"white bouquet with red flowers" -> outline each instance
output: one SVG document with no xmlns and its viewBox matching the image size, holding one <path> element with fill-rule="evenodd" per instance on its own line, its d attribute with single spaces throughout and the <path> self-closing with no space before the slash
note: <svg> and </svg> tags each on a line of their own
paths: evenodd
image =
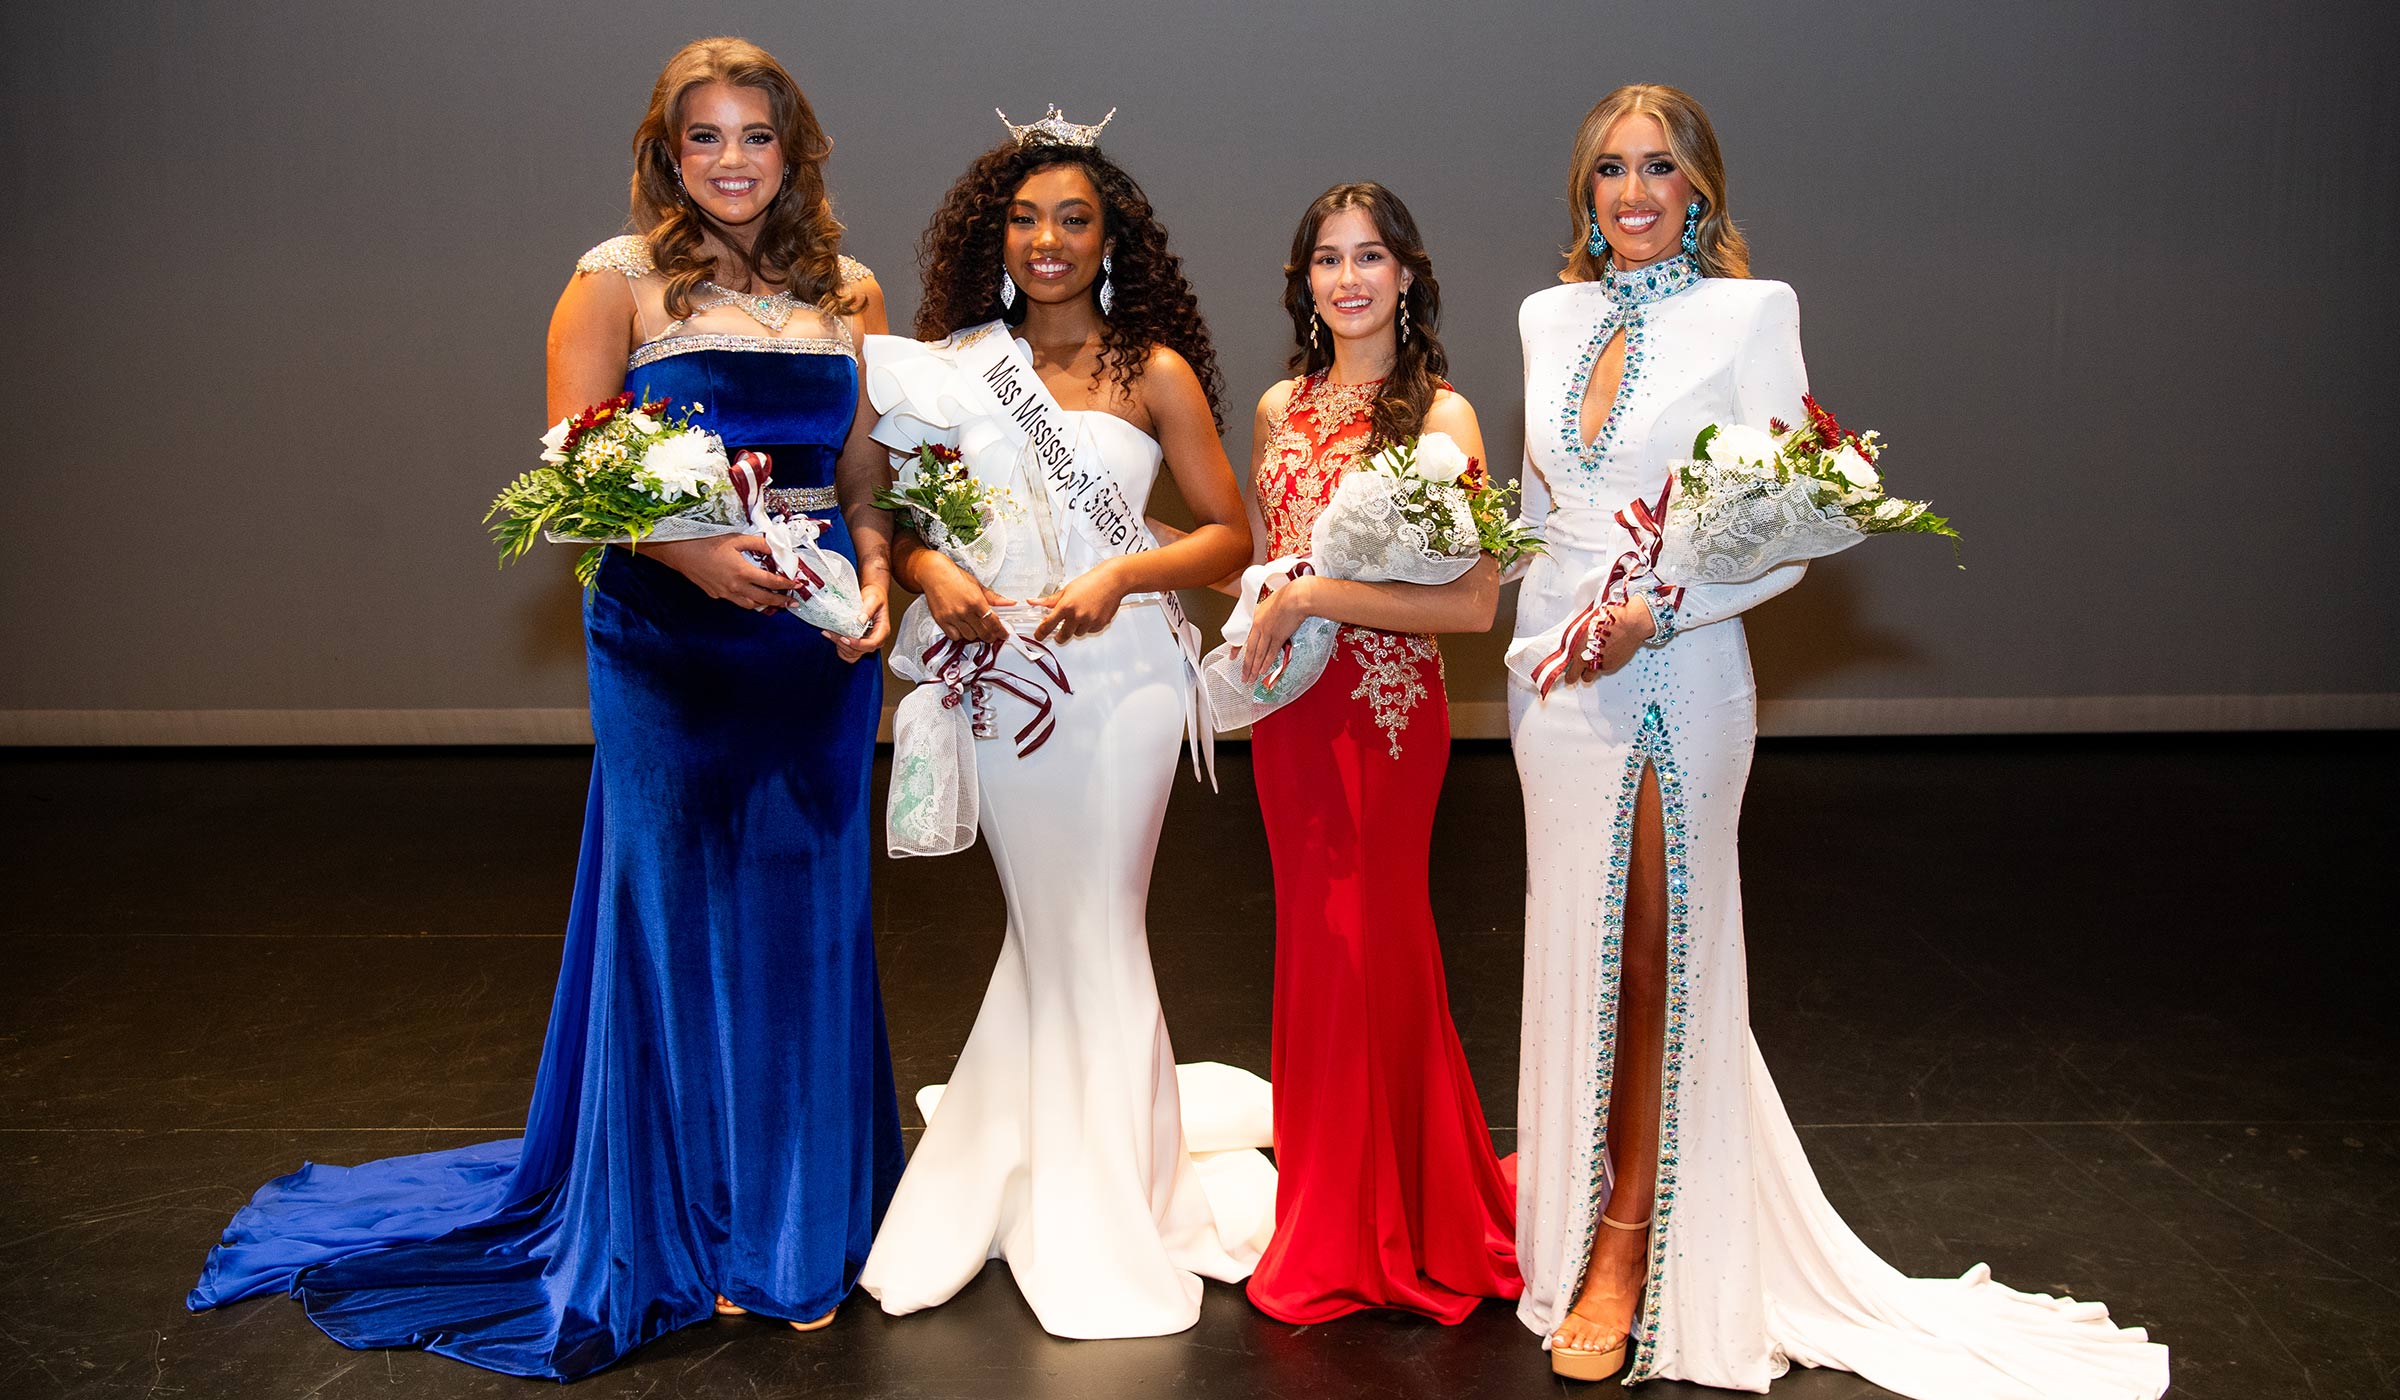
<svg viewBox="0 0 2400 1400">
<path fill-rule="evenodd" d="M 1654 611 L 1663 603 L 1670 618 L 1689 586 L 1753 581 L 1779 565 L 1832 555 L 1875 533 L 1926 533 L 1958 538 L 1955 530 L 1927 504 L 1887 495 L 1878 465 L 1883 446 L 1877 432 L 1849 433 L 1813 397 L 1803 396 L 1805 421 L 1796 427 L 1771 419 L 1768 430 L 1737 424 L 1712 424 L 1697 434 L 1691 460 L 1677 461 L 1657 501 L 1632 500 L 1614 516 L 1630 543 L 1613 561 L 1582 576 L 1571 595 L 1572 614 L 1546 631 L 1518 639 L 1506 652 L 1507 667 L 1546 696 L 1577 658 L 1591 663 L 1604 651 L 1615 610 L 1639 587 L 1649 588 Z"/>
<path fill-rule="evenodd" d="M 1342 478 L 1312 527 L 1308 556 L 1279 558 L 1246 570 L 1221 643 L 1202 662 L 1202 675 L 1220 731 L 1248 725 L 1299 697 L 1323 674 L 1340 625 L 1327 618 L 1310 616 L 1294 631 L 1274 669 L 1255 683 L 1243 681 L 1239 656 L 1258 606 L 1293 579 L 1312 573 L 1334 578 L 1439 585 L 1459 579 L 1486 552 L 1505 566 L 1541 546 L 1534 535 L 1514 520 L 1514 487 L 1493 487 L 1477 459 L 1470 457 L 1446 434 L 1437 432 L 1375 452 Z"/>
<path fill-rule="evenodd" d="M 768 542 L 768 556 L 751 556 L 797 582 L 788 608 L 807 623 L 855 638 L 867 631 L 855 570 L 847 559 L 816 544 L 825 522 L 773 509 L 767 488 L 771 465 L 764 453 L 744 452 L 730 462 L 718 437 L 692 424 L 701 404 L 678 409 L 666 401 L 642 401 L 623 393 L 557 423 L 542 439 L 542 465 L 521 475 L 504 488 L 487 513 L 503 564 L 525 554 L 537 540 L 590 545 L 575 564 L 576 577 L 588 588 L 594 584 L 606 547 L 754 532 Z"/>
<path fill-rule="evenodd" d="M 1748 581 L 1785 562 L 1822 557 L 1850 547 L 1872 533 L 1926 533 L 1958 537 L 1946 518 L 1933 514 L 1928 504 L 1887 495 L 1879 467 L 1883 447 L 1878 432 L 1849 433 L 1812 397 L 1804 397 L 1805 422 L 1795 427 L 1773 419 L 1768 430 L 1740 425 L 1711 425 L 1696 436 L 1692 459 L 1675 463 L 1675 484 L 1660 525 L 1654 574 L 1669 587 Z"/>
</svg>

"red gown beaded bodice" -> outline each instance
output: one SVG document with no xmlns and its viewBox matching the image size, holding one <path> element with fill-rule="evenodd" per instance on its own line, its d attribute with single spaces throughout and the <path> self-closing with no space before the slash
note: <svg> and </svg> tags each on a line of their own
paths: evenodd
<svg viewBox="0 0 2400 1400">
<path fill-rule="evenodd" d="M 1302 379 L 1275 421 L 1253 485 L 1267 531 L 1269 558 L 1308 554 L 1311 531 L 1345 472 L 1363 460 L 1371 434 L 1371 413 L 1383 381 L 1340 385 L 1321 374 Z M 1398 758 L 1412 716 L 1443 689 L 1441 652 L 1431 637 L 1344 626 L 1337 649 L 1359 670 L 1350 699 L 1367 704 L 1393 758 Z M 1319 687 L 1333 684 L 1331 672 Z"/>
</svg>

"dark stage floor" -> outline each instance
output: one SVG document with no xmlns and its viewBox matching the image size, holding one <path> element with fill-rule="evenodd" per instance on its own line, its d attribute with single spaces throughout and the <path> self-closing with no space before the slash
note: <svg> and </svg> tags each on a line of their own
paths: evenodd
<svg viewBox="0 0 2400 1400">
<path fill-rule="evenodd" d="M 2096 1297 L 2173 1348 L 2178 1397 L 2391 1395 L 2400 1361 L 2400 1062 L 2388 907 L 2400 741 L 2387 734 L 2187 738 L 1769 743 L 1751 788 L 1744 848 L 1756 1030 L 1828 1194 L 1868 1242 L 1910 1273 L 1955 1274 L 1982 1260 L 2014 1286 Z M 309 1158 L 340 1162 L 513 1135 L 526 1103 L 554 975 L 589 757 L 584 752 L 72 753 L 0 753 L 0 1379 L 0 1396 L 453 1397 L 533 1394 L 536 1386 L 416 1353 L 346 1353 L 279 1298 L 194 1318 L 181 1301 L 214 1235 L 255 1186 Z M 1394 1316 L 1291 1329 L 1214 1283 L 1197 1329 L 1159 1341 L 1063 1343 L 1043 1335 L 996 1266 L 945 1309 L 893 1321 L 856 1296 L 824 1334 L 728 1321 L 687 1329 L 576 1388 L 581 1397 L 1526 1397 L 1559 1393 L 1532 1338 L 1497 1304 L 1453 1330 Z M 1269 875 L 1243 749 L 1228 749 L 1225 796 L 1179 789 L 1153 890 L 1154 950 L 1179 1055 L 1266 1069 L 1271 957 Z M 1502 1149 L 1511 1147 L 1519 987 L 1522 829 L 1505 749 L 1461 744 L 1443 807 L 1436 881 L 1455 1011 Z M 879 868 L 883 981 L 903 1092 L 945 1075 L 974 1011 L 1000 926 L 995 882 L 983 853 Z M 1799 1372 L 1774 1388 L 1786 1400 L 1882 1395 L 1847 1375 Z"/>
</svg>

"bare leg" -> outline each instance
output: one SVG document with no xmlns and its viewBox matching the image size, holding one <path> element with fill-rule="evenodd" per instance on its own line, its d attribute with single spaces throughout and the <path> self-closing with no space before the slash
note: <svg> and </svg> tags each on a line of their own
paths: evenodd
<svg viewBox="0 0 2400 1400">
<path fill-rule="evenodd" d="M 1654 770 L 1646 769 L 1637 795 L 1626 894 L 1613 1080 L 1606 1134 L 1615 1187 L 1604 1208 L 1604 1222 L 1595 1223 L 1591 1253 L 1579 1296 L 1555 1334 L 1554 1344 L 1591 1351 L 1611 1348 L 1629 1333 L 1635 1320 L 1647 1272 L 1649 1230 L 1611 1228 L 1607 1222 L 1645 1226 L 1654 1211 L 1664 1048 L 1664 1015 L 1668 920 L 1662 809 Z"/>
</svg>

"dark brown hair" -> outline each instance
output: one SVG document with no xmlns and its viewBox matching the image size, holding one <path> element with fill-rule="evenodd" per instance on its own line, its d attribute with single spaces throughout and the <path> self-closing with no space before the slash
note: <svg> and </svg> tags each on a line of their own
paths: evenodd
<svg viewBox="0 0 2400 1400">
<path fill-rule="evenodd" d="M 1105 317 L 1100 373 L 1131 391 L 1155 346 L 1165 345 L 1181 354 L 1197 376 L 1220 429 L 1222 383 L 1210 337 L 1180 259 L 1169 250 L 1166 231 L 1137 183 L 1098 148 L 1009 140 L 979 156 L 951 188 L 920 241 L 919 261 L 924 293 L 913 327 L 919 339 L 937 339 L 996 318 L 1021 322 L 1028 304 L 1022 297 L 1013 311 L 1004 311 L 999 298 L 1008 207 L 1017 190 L 1037 171 L 1067 164 L 1081 169 L 1095 186 L 1103 211 L 1103 237 L 1111 246 L 1112 309 Z"/>
<path fill-rule="evenodd" d="M 721 273 L 705 249 L 704 234 L 714 230 L 722 243 L 740 252 L 751 284 L 780 283 L 789 294 L 838 315 L 858 309 L 839 294 L 841 224 L 834 216 L 822 174 L 831 144 L 796 82 L 772 56 L 743 38 L 719 37 L 694 41 L 676 52 L 661 71 L 633 142 L 634 169 L 631 181 L 631 223 L 642 231 L 656 269 L 667 277 L 666 308 L 670 317 L 690 314 L 694 289 Z M 755 89 L 766 96 L 788 175 L 760 219 L 756 238 L 748 249 L 685 195 L 676 175 L 682 106 L 691 91 L 714 82 Z"/>
<path fill-rule="evenodd" d="M 1446 386 L 1447 358 L 1438 338 L 1440 289 L 1414 219 L 1396 195 L 1375 181 L 1335 185 L 1312 202 L 1299 223 L 1287 263 L 1284 303 L 1293 321 L 1296 346 L 1287 367 L 1307 376 L 1329 370 L 1334 357 L 1329 335 L 1316 338 L 1323 344 L 1312 344 L 1311 324 L 1316 315 L 1308 268 L 1324 222 L 1335 213 L 1351 209 L 1365 210 L 1375 226 L 1380 240 L 1413 279 L 1402 297 L 1410 328 L 1374 406 L 1368 452 L 1417 436 L 1439 390 Z"/>
</svg>

